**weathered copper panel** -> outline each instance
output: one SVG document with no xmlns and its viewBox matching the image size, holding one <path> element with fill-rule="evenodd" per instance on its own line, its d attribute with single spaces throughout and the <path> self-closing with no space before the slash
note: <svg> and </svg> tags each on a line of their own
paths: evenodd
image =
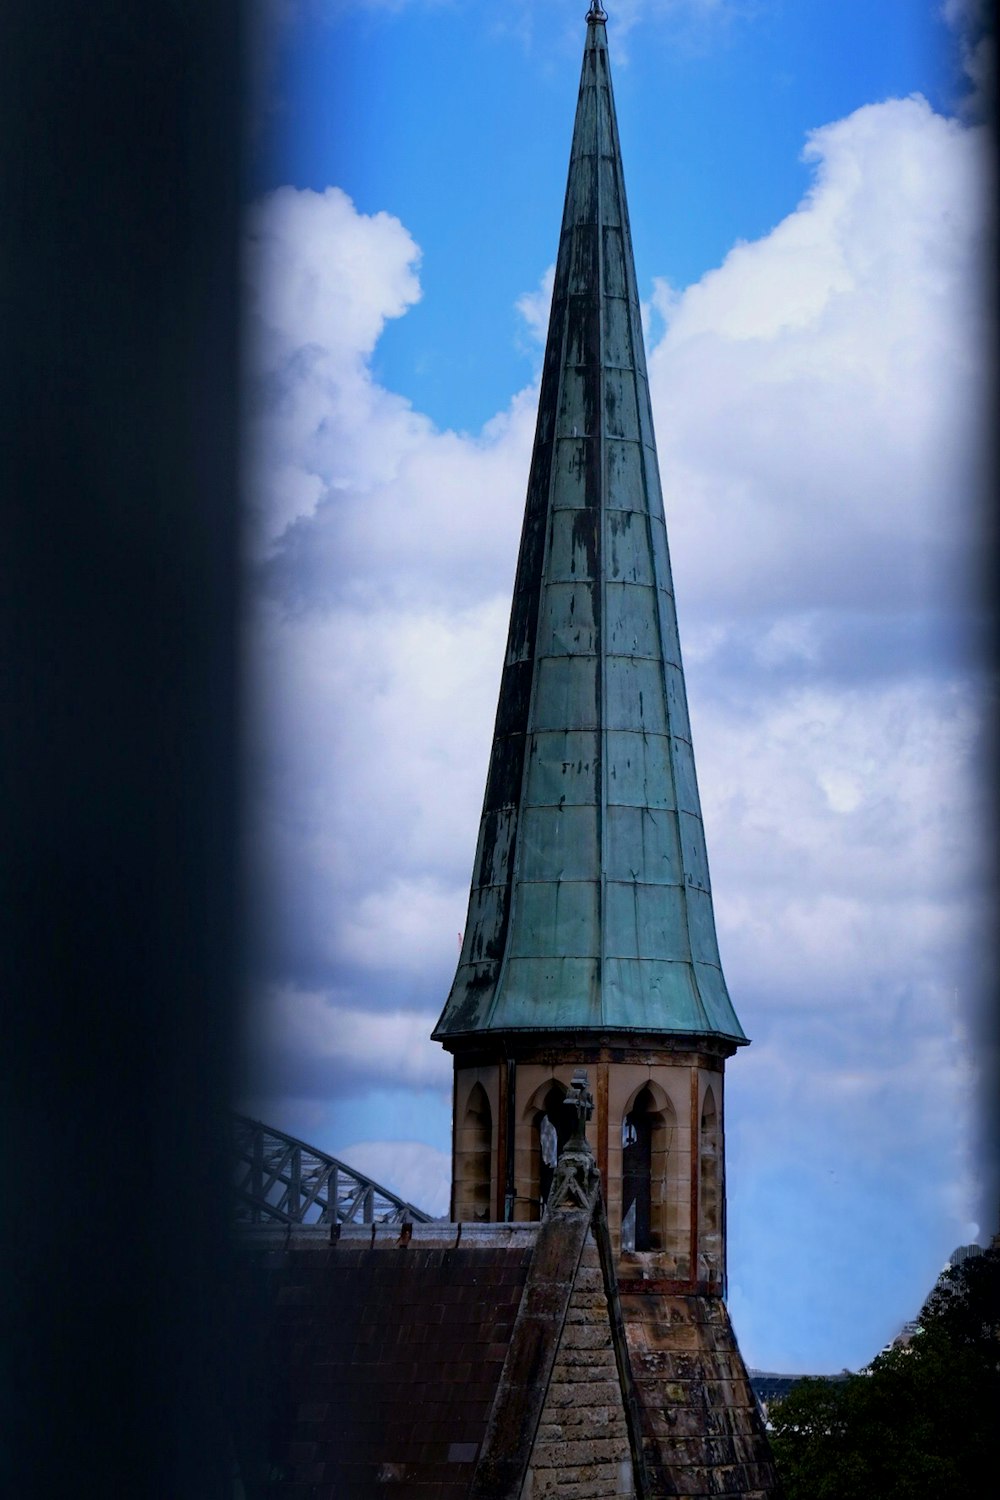
<svg viewBox="0 0 1000 1500">
<path fill-rule="evenodd" d="M 581 437 L 557 439 L 553 455 L 551 505 L 553 511 L 565 508 L 583 508 L 587 505 L 586 475 L 588 464 L 588 442 L 594 441 Z"/>
<path fill-rule="evenodd" d="M 607 802 L 609 809 L 616 805 L 672 809 L 676 806 L 670 741 L 667 736 L 639 732 L 634 730 L 620 731 L 608 730 L 606 738 L 606 751 L 608 766 Z"/>
<path fill-rule="evenodd" d="M 511 949 L 524 957 L 554 958 L 565 956 L 585 958 L 594 953 L 599 940 L 597 887 L 593 881 L 564 880 L 539 882 L 523 881 L 519 883 L 512 924 Z M 564 1017 L 559 1024 L 567 1024 Z"/>
<path fill-rule="evenodd" d="M 606 720 L 608 728 L 658 734 L 666 734 L 668 717 L 663 688 L 663 670 L 660 663 L 639 658 L 606 657 Z"/>
<path fill-rule="evenodd" d="M 691 736 L 687 710 L 686 694 L 682 670 L 678 665 L 666 661 L 664 665 L 664 673 L 666 684 L 667 714 L 673 734 L 680 739 L 690 741 Z M 701 838 L 704 843 L 703 832 Z"/>
<path fill-rule="evenodd" d="M 604 391 L 605 425 L 608 436 L 637 439 L 640 435 L 634 372 L 607 367 L 604 372 Z"/>
<path fill-rule="evenodd" d="M 561 244 L 570 259 L 565 269 L 567 294 L 578 292 L 591 293 L 597 283 L 599 234 L 596 224 L 588 224 L 564 229 Z M 562 267 L 557 264 L 557 278 Z"/>
<path fill-rule="evenodd" d="M 551 514 L 549 532 L 550 538 L 547 571 L 547 583 L 574 583 L 599 580 L 599 539 L 600 513 L 592 509 L 576 510 L 556 510 Z"/>
<path fill-rule="evenodd" d="M 598 804 L 600 794 L 600 770 L 599 737 L 596 731 L 559 731 L 537 732 L 532 739 L 524 801 L 524 805 L 542 805 L 571 806 L 579 803 Z"/>
<path fill-rule="evenodd" d="M 673 769 L 676 792 L 676 805 L 678 810 L 693 815 L 700 823 L 701 815 L 697 786 L 695 778 L 693 757 L 688 744 L 675 739 L 673 743 Z"/>
<path fill-rule="evenodd" d="M 634 884 L 609 880 L 605 884 L 604 891 L 609 945 L 605 955 L 605 962 L 614 959 L 628 959 L 637 960 L 639 956 L 639 937 Z"/>
<path fill-rule="evenodd" d="M 474 880 L 477 887 L 487 887 L 495 885 L 506 885 L 510 879 L 517 819 L 515 810 L 509 806 L 489 811 L 484 817 L 477 852 Z"/>
<path fill-rule="evenodd" d="M 605 865 L 608 880 L 637 881 L 653 885 L 682 885 L 684 880 L 677 820 L 669 811 L 643 806 L 626 806 L 612 805 L 606 811 L 607 842 Z"/>
<path fill-rule="evenodd" d="M 583 582 L 579 583 L 551 583 L 546 590 L 541 609 L 538 639 L 538 655 L 595 655 L 599 646 L 597 623 L 599 596 L 593 584 Z"/>
<path fill-rule="evenodd" d="M 576 805 L 567 807 L 549 806 L 526 807 L 521 814 L 521 847 L 518 873 L 520 881 L 592 881 L 598 860 L 598 813 L 594 805 Z"/>
<path fill-rule="evenodd" d="M 605 609 L 607 650 L 613 655 L 632 655 L 656 659 L 660 655 L 660 639 L 656 592 L 650 585 L 607 583 L 605 587 Z"/>
<path fill-rule="evenodd" d="M 600 728 L 598 657 L 552 657 L 540 659 L 537 664 L 538 689 L 534 725 L 537 729 Z"/>
<path fill-rule="evenodd" d="M 662 887 L 643 884 L 634 886 L 639 940 L 639 959 L 646 960 L 685 961 L 691 958 L 686 894 L 683 888 L 675 886 Z"/>
<path fill-rule="evenodd" d="M 689 886 L 687 890 L 688 924 L 693 958 L 697 961 L 721 969 L 710 895 L 705 891 Z"/>
<path fill-rule="evenodd" d="M 703 838 L 699 837 L 700 820 L 688 813 L 681 812 L 678 817 L 683 861 L 688 884 L 707 892 L 710 888 L 709 883 L 709 876 Z"/>
<path fill-rule="evenodd" d="M 608 489 L 614 495 L 616 507 L 620 509 L 645 513 L 647 505 L 645 476 L 643 462 L 643 451 L 640 444 L 629 441 L 608 439 L 605 445 Z"/>
<path fill-rule="evenodd" d="M 620 366 L 631 371 L 633 360 L 633 347 L 634 337 L 631 324 L 635 313 L 625 298 L 607 296 L 603 299 L 604 329 L 604 342 L 603 360 L 606 366 Z"/>
<path fill-rule="evenodd" d="M 686 962 L 660 962 L 609 958 L 604 963 L 602 994 L 605 1025 L 616 1028 L 649 1031 L 707 1032 L 713 1029 L 700 1002 L 692 966 Z"/>
<path fill-rule="evenodd" d="M 593 159 L 580 156 L 574 162 L 575 171 L 571 174 L 567 196 L 565 221 L 567 225 L 593 224 L 596 218 L 596 201 L 597 197 L 596 184 L 593 171 Z"/>
<path fill-rule="evenodd" d="M 666 529 L 662 511 L 662 505 L 658 498 L 658 488 L 654 490 L 654 485 L 659 484 L 655 477 L 655 467 L 648 462 L 648 452 L 646 456 L 645 470 L 647 478 L 646 488 L 649 495 L 651 512 L 648 521 L 654 568 L 658 586 L 671 602 L 670 608 L 673 612 L 673 588 Z M 674 646 L 674 655 L 670 655 L 667 650 L 668 644 L 673 646 L 673 639 L 676 635 L 676 618 L 672 619 L 671 642 L 663 641 L 665 659 L 680 661 L 679 649 Z"/>
<path fill-rule="evenodd" d="M 641 440 L 654 463 L 655 461 L 656 449 L 650 401 L 647 382 L 643 373 L 637 372 L 636 378 L 637 398 Z"/>
<path fill-rule="evenodd" d="M 609 509 L 607 513 L 608 553 L 606 569 L 608 581 L 619 581 L 649 585 L 655 582 L 653 560 L 645 517 L 632 511 Z"/>
<path fill-rule="evenodd" d="M 617 227 L 621 222 L 621 204 L 619 195 L 614 162 L 608 156 L 602 156 L 600 162 L 600 185 L 602 216 L 602 223 Z"/>
<path fill-rule="evenodd" d="M 529 1029 L 574 1030 L 597 1027 L 602 1024 L 600 963 L 591 957 L 564 956 L 544 960 L 533 958 L 510 958 L 505 971 L 503 994 L 490 1018 L 491 1026 L 499 1030 Z"/>
<path fill-rule="evenodd" d="M 504 884 L 496 886 L 478 886 L 474 892 L 463 940 L 462 961 L 478 964 L 492 960 L 499 962 L 503 955 L 503 948 L 501 938 L 508 899 L 508 886 Z"/>
</svg>

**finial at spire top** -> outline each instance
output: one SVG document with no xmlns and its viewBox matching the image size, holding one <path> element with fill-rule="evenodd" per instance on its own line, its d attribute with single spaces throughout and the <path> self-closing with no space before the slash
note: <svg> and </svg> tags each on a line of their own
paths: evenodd
<svg viewBox="0 0 1000 1500">
<path fill-rule="evenodd" d="M 608 18 L 607 13 L 599 3 L 592 3 L 585 18 L 588 23 L 594 21 L 605 22 Z"/>
</svg>

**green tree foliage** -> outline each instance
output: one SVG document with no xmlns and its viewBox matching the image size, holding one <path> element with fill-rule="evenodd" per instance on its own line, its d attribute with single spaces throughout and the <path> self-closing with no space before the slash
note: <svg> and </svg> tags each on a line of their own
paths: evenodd
<svg viewBox="0 0 1000 1500">
<path fill-rule="evenodd" d="M 995 1465 L 996 1432 L 1000 1416 L 1000 1251 L 989 1251 L 952 1268 L 938 1284 L 921 1313 L 921 1329 L 906 1348 L 893 1349 L 877 1357 L 869 1371 L 837 1381 L 805 1379 L 771 1410 L 772 1447 L 788 1500 L 962 1500 L 979 1493 Z"/>
</svg>

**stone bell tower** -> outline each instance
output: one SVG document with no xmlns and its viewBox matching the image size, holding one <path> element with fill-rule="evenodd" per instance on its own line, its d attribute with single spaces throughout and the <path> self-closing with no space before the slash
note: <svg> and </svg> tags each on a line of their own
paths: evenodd
<svg viewBox="0 0 1000 1500">
<path fill-rule="evenodd" d="M 573 1126 L 563 1101 L 577 1068 L 586 1068 L 596 1104 L 586 1130 L 601 1176 L 612 1244 L 620 1255 L 655 1262 L 655 1275 L 678 1292 L 720 1294 L 725 1284 L 724 1064 L 746 1040 L 730 1000 L 720 964 L 688 716 L 603 9 L 594 4 L 589 14 L 515 589 L 463 946 L 453 986 L 433 1036 L 454 1055 L 453 1219 L 517 1221 L 539 1219 L 559 1150 Z"/>
</svg>

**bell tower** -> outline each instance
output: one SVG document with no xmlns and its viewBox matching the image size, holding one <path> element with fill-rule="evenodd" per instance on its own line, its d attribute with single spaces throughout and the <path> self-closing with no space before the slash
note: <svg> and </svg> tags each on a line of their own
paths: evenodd
<svg viewBox="0 0 1000 1500">
<path fill-rule="evenodd" d="M 558 1155 L 576 1122 L 564 1100 L 578 1069 L 586 1069 L 596 1105 L 585 1129 L 600 1171 L 612 1242 L 621 1259 L 650 1259 L 660 1280 L 680 1292 L 723 1293 L 725 1281 L 724 1061 L 747 1041 L 730 1001 L 719 958 L 683 674 L 603 9 L 590 6 L 515 589 L 462 951 L 452 988 L 433 1036 L 454 1055 L 453 1220 L 539 1219 Z"/>
</svg>

